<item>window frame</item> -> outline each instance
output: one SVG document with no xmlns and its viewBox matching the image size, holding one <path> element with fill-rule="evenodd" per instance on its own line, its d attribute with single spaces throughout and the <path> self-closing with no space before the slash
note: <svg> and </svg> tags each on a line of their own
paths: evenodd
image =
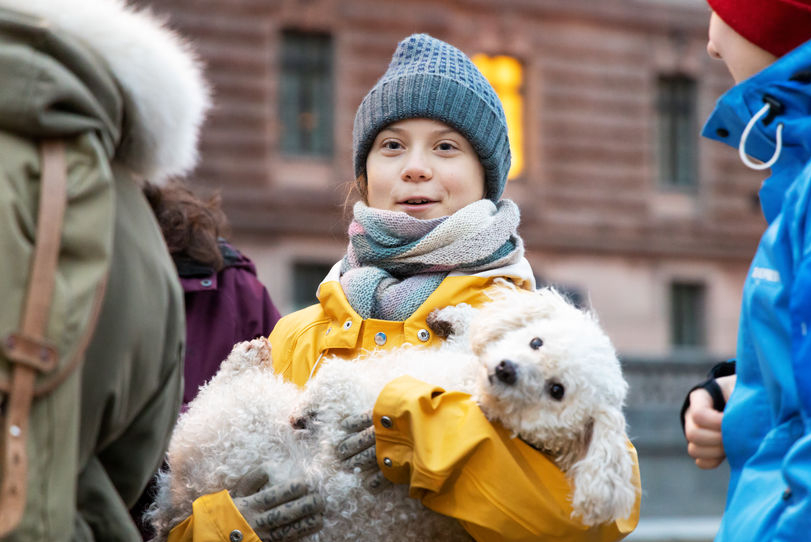
<svg viewBox="0 0 811 542">
<path fill-rule="evenodd" d="M 334 101 L 335 51 L 333 36 L 326 32 L 313 32 L 289 28 L 281 31 L 280 46 L 280 69 L 278 106 L 279 124 L 279 148 L 282 155 L 292 157 L 332 158 L 335 148 L 333 133 L 335 112 Z M 305 124 L 312 123 L 309 129 Z"/>
<path fill-rule="evenodd" d="M 655 93 L 656 129 L 657 183 L 662 188 L 679 192 L 696 193 L 699 187 L 698 103 L 698 85 L 695 77 L 679 72 L 674 73 L 661 73 L 657 76 Z"/>
<path fill-rule="evenodd" d="M 671 348 L 676 351 L 695 350 L 705 351 L 708 347 L 707 312 L 708 289 L 706 284 L 700 281 L 674 280 L 669 283 L 669 337 Z"/>
</svg>

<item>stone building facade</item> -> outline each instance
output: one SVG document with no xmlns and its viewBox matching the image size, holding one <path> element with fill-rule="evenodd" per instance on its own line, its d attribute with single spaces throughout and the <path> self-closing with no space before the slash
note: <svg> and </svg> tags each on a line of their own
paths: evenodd
<svg viewBox="0 0 811 542">
<path fill-rule="evenodd" d="M 275 301 L 286 312 L 310 300 L 323 271 L 343 255 L 352 180 L 352 122 L 358 103 L 386 68 L 397 41 L 414 32 L 425 32 L 456 45 L 470 55 L 510 59 L 520 67 L 509 91 L 518 99 L 513 121 L 519 124 L 519 173 L 510 180 L 505 195 L 519 203 L 528 256 L 541 282 L 559 285 L 596 312 L 622 357 L 632 389 L 628 409 L 630 432 L 640 451 L 645 489 L 642 523 L 633 540 L 709 540 L 724 505 L 725 472 L 699 472 L 686 457 L 676 413 L 684 393 L 712 362 L 733 356 L 741 286 L 763 225 L 756 194 L 763 177 L 746 170 L 732 150 L 697 136 L 717 97 L 733 83 L 723 66 L 706 55 L 708 8 L 703 0 L 305 0 L 157 0 L 150 3 L 196 44 L 206 62 L 216 104 L 203 133 L 200 165 L 193 178 L 201 192 L 220 190 L 237 245 L 254 259 Z"/>
</svg>

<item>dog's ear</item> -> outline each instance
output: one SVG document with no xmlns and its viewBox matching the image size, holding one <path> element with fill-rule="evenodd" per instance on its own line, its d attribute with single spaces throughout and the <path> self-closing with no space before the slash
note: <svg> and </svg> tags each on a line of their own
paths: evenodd
<svg viewBox="0 0 811 542">
<path fill-rule="evenodd" d="M 625 429 L 625 420 L 621 411 L 614 408 L 601 408 L 594 417 L 592 431 L 585 452 L 567 473 L 574 486 L 572 502 L 574 515 L 579 517 L 584 524 L 591 526 L 629 517 L 637 497 L 637 492 L 633 481 L 634 477 L 632 452 L 628 445 Z"/>
</svg>

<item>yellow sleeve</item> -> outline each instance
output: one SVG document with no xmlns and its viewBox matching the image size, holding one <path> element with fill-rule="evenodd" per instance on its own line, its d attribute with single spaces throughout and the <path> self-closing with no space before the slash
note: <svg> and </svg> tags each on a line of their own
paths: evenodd
<svg viewBox="0 0 811 542">
<path fill-rule="evenodd" d="M 274 372 L 299 386 L 304 386 L 310 377 L 313 367 L 319 358 L 320 353 L 326 348 L 322 343 L 326 330 L 329 326 L 329 321 L 323 314 L 318 305 L 314 305 L 283 317 L 277 322 L 268 339 L 271 345 Z"/>
<path fill-rule="evenodd" d="M 548 457 L 515 438 L 499 425 L 491 424 L 468 394 L 445 391 L 405 375 L 389 383 L 379 396 L 374 409 L 374 420 L 378 463 L 387 478 L 396 483 L 409 483 L 411 496 L 438 513 L 457 518 L 465 529 L 478 541 L 526 541 L 607 542 L 621 539 L 634 529 L 638 521 L 640 501 L 639 496 L 630 518 L 590 529 L 571 518 L 570 487 L 564 475 Z M 636 452 L 629 442 L 635 461 L 634 482 L 638 489 L 640 484 Z M 383 427 L 381 416 L 386 416 L 393 422 Z"/>
<path fill-rule="evenodd" d="M 168 537 L 168 542 L 228 542 L 234 539 L 230 535 L 236 530 L 242 533 L 242 542 L 262 542 L 247 523 L 234 504 L 227 490 L 203 496 L 194 501 L 192 515 L 172 529 Z"/>
</svg>

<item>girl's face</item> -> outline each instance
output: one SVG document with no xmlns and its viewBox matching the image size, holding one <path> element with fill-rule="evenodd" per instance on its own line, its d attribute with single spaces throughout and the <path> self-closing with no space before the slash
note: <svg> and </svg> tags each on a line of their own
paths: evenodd
<svg viewBox="0 0 811 542">
<path fill-rule="evenodd" d="M 391 124 L 378 133 L 366 160 L 367 204 L 374 208 L 405 212 L 416 219 L 431 219 L 449 215 L 467 205 L 484 197 L 484 170 L 475 151 L 465 137 L 444 123 L 428 119 L 408 119 Z"/>
<path fill-rule="evenodd" d="M 709 27 L 709 37 L 707 47 L 708 54 L 712 57 L 724 61 L 736 83 L 740 82 L 759 72 L 775 61 L 777 57 L 745 39 L 713 12 L 711 16 Z"/>
</svg>

